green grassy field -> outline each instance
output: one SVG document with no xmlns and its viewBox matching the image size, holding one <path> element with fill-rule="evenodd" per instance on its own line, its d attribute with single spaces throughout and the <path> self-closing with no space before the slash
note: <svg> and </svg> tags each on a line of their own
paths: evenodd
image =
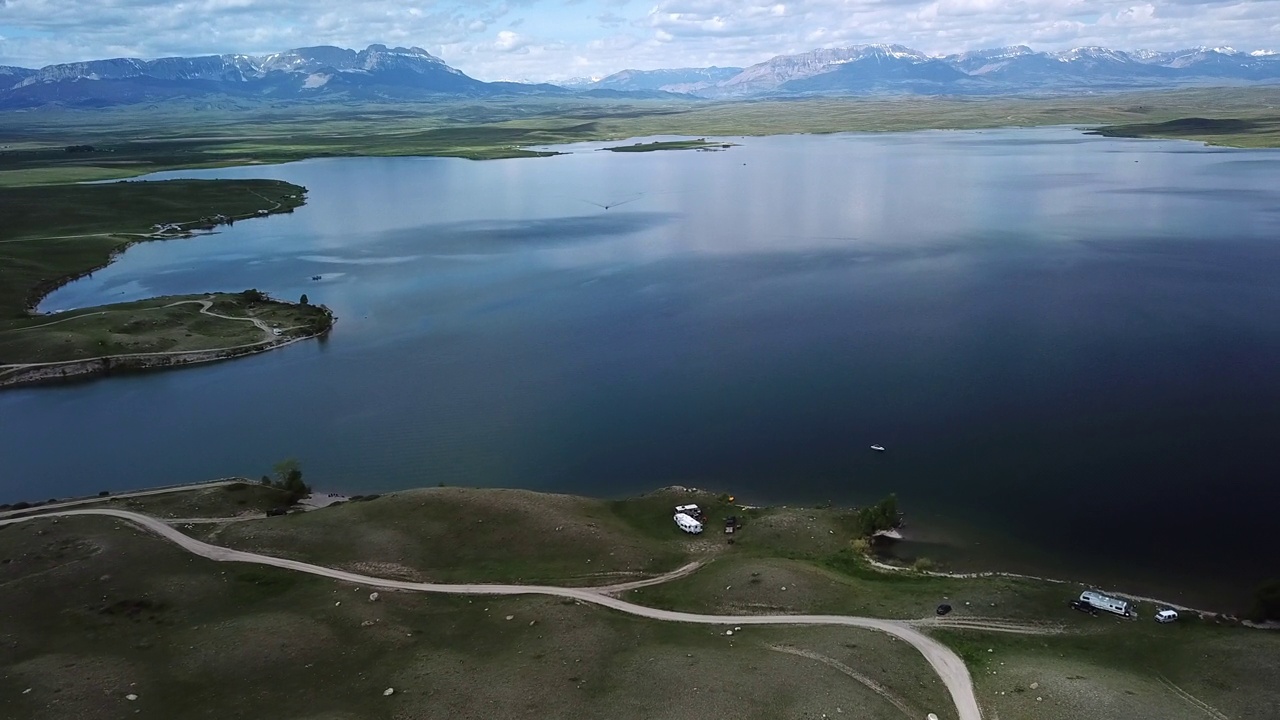
<svg viewBox="0 0 1280 720">
<path fill-rule="evenodd" d="M 198 112 L 177 102 L 141 111 L 135 108 L 41 113 L 37 124 L 28 113 L 0 115 L 0 186 L 59 183 L 110 177 L 129 177 L 164 169 L 287 162 L 312 157 L 429 155 L 481 159 L 530 157 L 542 154 L 530 149 L 552 144 L 661 135 L 722 138 L 736 136 L 805 133 L 902 131 L 1066 124 L 1091 126 L 1151 123 L 1198 117 L 1256 122 L 1274 122 L 1280 88 L 1202 89 L 1053 98 L 839 98 L 734 102 L 597 100 L 530 98 L 482 102 L 462 101 L 418 104 L 337 106 L 296 105 L 250 110 L 203 108 Z M 1280 136 L 1270 132 L 1241 137 L 1212 135 L 1216 142 L 1277 146 Z M 67 153 L 65 146 L 93 145 L 95 152 Z M 1189 139 L 1210 139 L 1192 133 Z"/>
<path fill-rule="evenodd" d="M 146 717 L 184 717 L 207 713 L 243 716 L 276 708 L 298 717 L 443 717 L 485 707 L 489 717 L 547 716 L 603 712 L 622 718 L 646 716 L 655 696 L 674 690 L 700 701 L 679 718 L 723 711 L 747 717 L 805 717 L 856 711 L 869 718 L 951 713 L 946 698 L 915 652 L 885 637 L 848 630 L 752 628 L 728 638 L 720 630 L 649 623 L 554 599 L 436 598 L 393 592 L 370 604 L 362 590 L 276 570 L 197 561 L 131 528 L 103 519 L 75 518 L 0 529 L 0 585 L 10 612 L 0 619 L 0 632 L 15 640 L 0 653 L 8 672 L 0 682 L 0 706 L 26 717 L 115 717 L 123 706 Z M 1170 626 L 1086 616 L 1036 598 L 1034 583 L 1001 585 L 827 567 L 772 555 L 827 554 L 842 543 L 848 514 L 837 510 L 769 509 L 752 512 L 733 546 L 680 535 L 668 518 L 670 501 L 694 499 L 722 514 L 731 510 L 712 496 L 664 493 L 613 503 L 513 491 L 435 489 L 396 494 L 308 514 L 226 525 L 214 539 L 379 574 L 465 580 L 535 578 L 599 583 L 669 553 L 651 572 L 698 555 L 716 558 L 705 570 L 675 585 L 667 603 L 648 588 L 626 599 L 710 611 L 759 612 L 819 611 L 879 614 L 867 595 L 901 607 L 887 615 L 915 617 L 941 597 L 950 597 L 960 614 L 1006 617 L 1054 612 L 1065 633 L 1043 636 L 991 635 L 976 631 L 936 630 L 971 665 L 983 705 L 1004 717 L 1072 718 L 1122 707 L 1134 718 L 1196 717 L 1199 711 L 1180 692 L 1237 718 L 1271 717 L 1277 699 L 1255 669 L 1277 650 L 1275 636 L 1192 621 Z M 251 504 L 271 503 L 259 487 L 215 488 L 135 501 L 144 510 L 182 515 L 235 514 Z M 60 612 L 50 614 L 35 598 L 58 595 Z M 889 694 L 870 691 L 867 679 Z"/>
<path fill-rule="evenodd" d="M 348 719 L 455 718 L 701 718 L 709 715 L 754 718 L 851 717 L 886 720 L 934 712 L 949 720 L 955 717 L 941 684 L 913 648 L 884 636 L 851 629 L 751 628 L 728 638 L 719 628 L 656 623 L 552 598 L 457 598 L 388 592 L 370 603 L 367 589 L 273 569 L 196 559 L 127 525 L 102 518 L 70 518 L 0 528 L 0 638 L 0 716 L 33 719 L 260 717 Z"/>
<path fill-rule="evenodd" d="M 1237 720 L 1263 720 L 1280 716 L 1280 666 L 1275 661 L 1280 644 L 1276 633 L 1228 627 L 1186 618 L 1170 625 L 1110 620 L 1095 628 L 1048 636 L 1029 636 L 946 630 L 933 633 L 966 659 L 985 707 L 1001 717 L 1033 717 L 1048 720 L 1071 720 L 1084 717 L 1120 717 L 1142 720 L 1216 717 Z"/>
<path fill-rule="evenodd" d="M 885 636 L 850 629 L 754 627 L 726 636 L 722 628 L 653 623 L 557 599 L 440 597 L 387 591 L 370 603 L 367 589 L 274 569 L 199 560 L 126 524 L 103 518 L 65 518 L 0 528 L 0 638 L 0 715 L 19 717 L 155 717 L 444 718 L 479 713 L 486 717 L 701 717 L 709 713 L 755 718 L 849 716 L 873 719 L 955 715 L 938 681 L 914 650 Z M 1144 606 L 1142 620 L 1094 617 L 1065 608 L 1076 587 L 998 578 L 967 580 L 878 571 L 848 552 L 850 512 L 836 508 L 734 508 L 723 496 L 668 490 L 629 500 L 605 501 L 519 491 L 438 488 L 391 494 L 304 514 L 183 529 L 214 542 L 382 576 L 444 581 L 508 581 L 600 585 L 670 569 L 694 557 L 710 563 L 686 579 L 625 594 L 625 600 L 649 605 L 717 613 L 839 613 L 911 619 L 930 616 L 944 598 L 956 609 L 950 618 L 1016 620 L 1044 634 L 1007 635 L 926 622 L 922 627 L 956 649 L 970 667 L 987 716 L 1063 720 L 1095 716 L 1158 720 L 1204 717 L 1273 718 L 1280 707 L 1280 635 L 1187 617 L 1172 625 L 1156 625 Z M 269 489 L 249 485 L 102 503 L 169 516 L 231 516 L 276 503 Z M 686 536 L 670 520 L 671 504 L 698 501 L 716 522 L 732 512 L 745 520 L 732 545 L 721 535 Z M 669 697 L 689 699 L 687 706 L 666 704 Z"/>
<path fill-rule="evenodd" d="M 675 569 L 700 553 L 699 545 L 679 536 L 647 537 L 637 533 L 603 501 L 560 495 L 545 495 L 515 490 L 480 491 L 456 488 L 436 488 L 398 493 L 369 501 L 351 502 L 322 511 L 204 530 L 206 539 L 233 548 L 256 551 L 315 562 L 326 562 L 356 571 L 406 579 L 448 582 L 477 581 L 572 585 L 605 585 Z"/>
</svg>

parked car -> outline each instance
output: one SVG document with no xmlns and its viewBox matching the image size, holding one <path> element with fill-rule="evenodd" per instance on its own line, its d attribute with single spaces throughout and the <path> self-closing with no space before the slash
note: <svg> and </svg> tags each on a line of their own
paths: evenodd
<svg viewBox="0 0 1280 720">
<path fill-rule="evenodd" d="M 1168 623 L 1176 621 L 1179 617 L 1177 612 L 1171 609 L 1165 609 L 1156 613 L 1155 618 L 1156 622 L 1161 623 Z"/>
<path fill-rule="evenodd" d="M 944 603 L 939 605 L 936 610 L 936 614 L 939 616 L 943 616 L 948 614 L 952 611 L 952 607 L 948 604 Z"/>
</svg>

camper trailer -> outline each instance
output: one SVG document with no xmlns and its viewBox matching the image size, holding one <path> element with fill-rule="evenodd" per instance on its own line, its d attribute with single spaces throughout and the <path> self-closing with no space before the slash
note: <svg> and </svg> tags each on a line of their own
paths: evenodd
<svg viewBox="0 0 1280 720">
<path fill-rule="evenodd" d="M 1131 616 L 1131 607 L 1129 602 L 1115 598 L 1110 597 L 1094 591 L 1085 591 L 1080 596 L 1080 601 L 1089 605 L 1094 608 L 1126 617 Z"/>
<path fill-rule="evenodd" d="M 699 510 L 697 505 L 681 505 L 676 507 L 676 525 L 687 533 L 696 535 L 697 534 L 703 532 L 703 524 L 698 520 L 703 517 L 703 511 Z"/>
</svg>

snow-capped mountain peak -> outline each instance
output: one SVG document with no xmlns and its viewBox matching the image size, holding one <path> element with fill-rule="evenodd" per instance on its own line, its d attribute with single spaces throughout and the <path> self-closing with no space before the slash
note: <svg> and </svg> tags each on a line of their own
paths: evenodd
<svg viewBox="0 0 1280 720">
<path fill-rule="evenodd" d="M 1118 62 L 1130 62 L 1131 60 L 1127 53 L 1096 46 L 1074 48 L 1067 51 L 1051 54 L 1058 60 L 1062 62 L 1075 62 L 1084 60 Z"/>
</svg>

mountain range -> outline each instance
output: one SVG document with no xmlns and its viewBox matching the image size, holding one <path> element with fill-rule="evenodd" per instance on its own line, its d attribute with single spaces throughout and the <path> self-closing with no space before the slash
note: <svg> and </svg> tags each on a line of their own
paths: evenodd
<svg viewBox="0 0 1280 720">
<path fill-rule="evenodd" d="M 390 48 L 376 43 L 361 51 L 328 46 L 300 48 L 259 57 L 238 54 L 146 60 L 123 58 L 52 65 L 37 70 L 7 67 L 0 68 L 0 110 L 56 106 L 87 108 L 189 99 L 206 101 L 215 98 L 278 101 L 317 100 L 360 100 L 413 101 L 444 96 L 479 97 L 504 94 L 562 94 L 568 92 L 558 86 L 514 83 L 487 83 L 470 77 L 420 48 Z"/>
<path fill-rule="evenodd" d="M 1059 52 L 1039 52 L 1022 45 L 934 57 L 900 45 L 863 45 L 779 56 L 746 68 L 720 67 L 622 71 L 598 80 L 559 85 L 479 81 L 465 74 L 422 49 L 374 45 L 360 51 L 329 46 L 300 48 L 263 56 L 237 54 L 145 60 L 122 58 L 53 65 L 38 69 L 0 66 L 0 110 L 58 107 L 90 108 L 181 100 L 209 102 L 219 98 L 248 102 L 365 101 L 398 102 L 454 97 L 478 98 L 508 95 L 569 95 L 732 99 L 782 96 L 908 94 L 939 95 L 1060 94 L 1083 91 L 1280 82 L 1280 54 L 1268 51 L 1246 53 L 1227 48 L 1197 48 L 1179 51 L 1121 51 L 1092 46 Z"/>
<path fill-rule="evenodd" d="M 1023 46 L 982 50 L 936 57 L 899 45 L 860 45 L 776 57 L 744 69 L 732 77 L 684 91 L 678 84 L 686 79 L 653 88 L 673 92 L 688 92 L 701 97 L 721 98 L 823 94 L 927 94 L 931 95 L 1056 93 L 1219 84 L 1280 82 L 1280 54 L 1264 51 L 1246 53 L 1227 48 L 1199 48 L 1169 52 L 1139 51 L 1131 53 L 1092 46 L 1059 52 L 1039 52 Z M 631 70 L 631 77 L 646 75 Z"/>
</svg>

